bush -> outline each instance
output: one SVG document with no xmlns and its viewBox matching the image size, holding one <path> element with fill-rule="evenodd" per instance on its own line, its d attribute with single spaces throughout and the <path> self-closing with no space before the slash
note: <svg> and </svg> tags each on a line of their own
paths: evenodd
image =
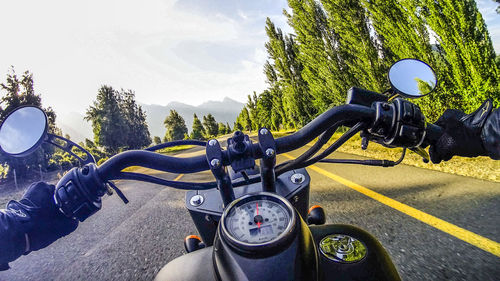
<svg viewBox="0 0 500 281">
<path fill-rule="evenodd" d="M 104 162 L 109 159 L 108 157 L 104 157 L 100 159 L 99 159 L 97 163 L 98 166 L 102 164 Z"/>
</svg>

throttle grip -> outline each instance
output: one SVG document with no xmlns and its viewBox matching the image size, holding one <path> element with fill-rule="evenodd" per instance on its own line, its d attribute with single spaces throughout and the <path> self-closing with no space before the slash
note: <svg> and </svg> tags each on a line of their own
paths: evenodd
<svg viewBox="0 0 500 281">
<path fill-rule="evenodd" d="M 437 125 L 429 123 L 426 127 L 426 138 L 425 142 L 428 144 L 435 144 L 437 141 L 443 134 L 444 133 L 443 128 Z"/>
</svg>

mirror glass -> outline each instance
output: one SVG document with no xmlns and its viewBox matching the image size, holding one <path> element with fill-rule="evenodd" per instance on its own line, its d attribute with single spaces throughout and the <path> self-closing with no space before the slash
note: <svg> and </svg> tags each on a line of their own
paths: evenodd
<svg viewBox="0 0 500 281">
<path fill-rule="evenodd" d="M 40 144 L 46 133 L 47 129 L 47 118 L 44 112 L 40 109 L 36 107 L 22 107 L 15 110 L 8 115 L 0 127 L 0 148 L 6 153 L 12 156 L 22 156 Z"/>
<path fill-rule="evenodd" d="M 401 94 L 407 97 L 414 98 L 423 96 L 428 94 L 435 89 L 437 82 L 435 74 L 431 67 L 422 61 L 414 59 L 404 59 L 395 63 L 389 70 L 389 79 L 391 86 Z"/>
</svg>

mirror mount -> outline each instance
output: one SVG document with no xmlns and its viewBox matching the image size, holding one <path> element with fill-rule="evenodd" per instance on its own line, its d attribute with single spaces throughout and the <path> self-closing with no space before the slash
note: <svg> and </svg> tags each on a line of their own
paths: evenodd
<svg viewBox="0 0 500 281">
<path fill-rule="evenodd" d="M 30 154 L 40 147 L 44 143 L 49 143 L 59 148 L 77 158 L 83 165 L 91 163 L 95 163 L 94 157 L 84 148 L 68 139 L 49 133 L 48 132 L 48 119 L 44 111 L 38 107 L 26 105 L 15 109 L 7 115 L 0 126 L 0 152 L 11 157 L 24 157 Z M 84 157 L 78 156 L 75 151 L 78 151 L 84 154 Z"/>
<path fill-rule="evenodd" d="M 49 133 L 48 132 L 46 137 L 45 142 L 53 145 L 70 154 L 74 157 L 78 159 L 81 163 L 83 165 L 91 163 L 96 163 L 95 159 L 90 152 L 89 152 L 79 145 L 75 143 L 70 140 L 60 136 Z M 76 148 L 76 149 L 84 153 L 86 157 L 82 158 L 72 151 Z"/>
<path fill-rule="evenodd" d="M 381 94 L 384 95 L 387 97 L 387 102 L 391 102 L 398 97 L 400 97 L 400 95 L 394 88 L 390 88 L 386 90 Z"/>
</svg>

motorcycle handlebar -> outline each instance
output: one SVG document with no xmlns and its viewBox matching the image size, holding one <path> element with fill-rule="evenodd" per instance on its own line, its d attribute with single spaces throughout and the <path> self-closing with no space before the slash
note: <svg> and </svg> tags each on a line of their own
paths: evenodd
<svg viewBox="0 0 500 281">
<path fill-rule="evenodd" d="M 205 155 L 185 158 L 173 157 L 143 150 L 131 150 L 116 155 L 106 161 L 98 168 L 98 172 L 103 180 L 116 178 L 123 169 L 132 166 L 139 166 L 167 172 L 178 173 L 193 173 L 207 170 L 210 168 Z M 296 149 L 311 141 L 331 126 L 339 121 L 351 122 L 368 121 L 373 120 L 375 113 L 374 109 L 364 106 L 347 104 L 332 108 L 319 116 L 298 131 L 291 135 L 276 139 L 276 148 L 278 154 L 288 152 Z M 263 158 L 258 144 L 254 144 L 251 150 L 255 159 Z M 223 151 L 223 165 L 230 165 L 228 151 Z"/>
<path fill-rule="evenodd" d="M 131 150 L 116 155 L 106 161 L 98 168 L 98 172 L 103 180 L 108 180 L 117 179 L 121 171 L 126 168 L 132 166 L 139 166 L 172 173 L 192 173 L 204 171 L 210 169 L 207 159 L 205 155 L 185 158 L 174 157 L 163 155 L 149 151 L 141 150 Z M 335 107 L 323 113 L 305 126 L 293 134 L 276 139 L 276 153 L 279 154 L 288 152 L 299 148 L 313 140 L 333 125 L 339 122 L 344 122 L 345 126 L 350 126 L 358 122 L 364 122 L 371 124 L 375 118 L 376 110 L 370 107 L 353 104 L 347 104 Z M 432 124 L 428 124 L 426 130 L 426 142 L 434 143 L 442 134 L 442 129 L 438 126 Z M 255 159 L 263 158 L 262 152 L 258 144 L 253 144 L 251 150 Z M 227 150 L 222 153 L 222 163 L 229 166 L 231 158 Z"/>
</svg>

